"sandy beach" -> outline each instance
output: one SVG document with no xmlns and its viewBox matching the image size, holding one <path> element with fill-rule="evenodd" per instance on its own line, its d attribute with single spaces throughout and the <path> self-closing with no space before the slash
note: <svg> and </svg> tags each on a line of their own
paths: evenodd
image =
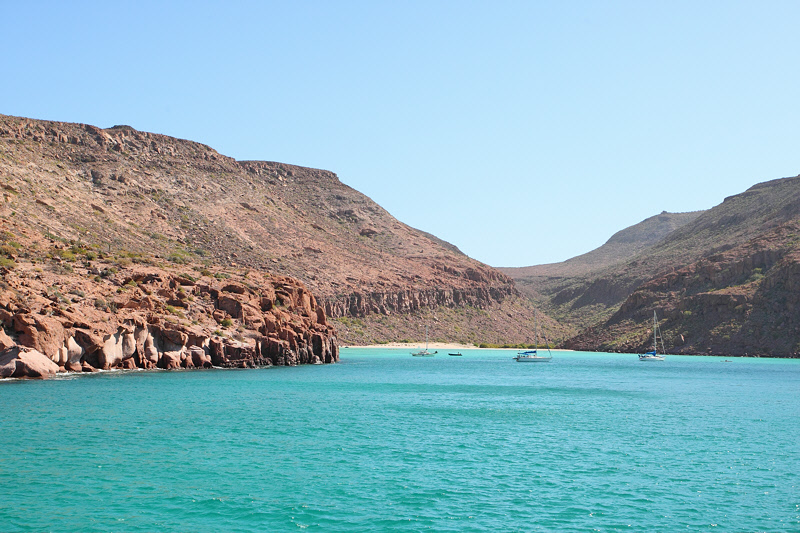
<svg viewBox="0 0 800 533">
<path fill-rule="evenodd" d="M 420 350 L 426 347 L 424 342 L 422 343 L 391 343 L 367 345 L 361 345 L 343 346 L 340 348 L 395 348 L 415 350 Z M 477 349 L 478 347 L 472 344 L 445 343 L 431 342 L 427 344 L 429 350 L 448 350 L 471 349 Z"/>
<path fill-rule="evenodd" d="M 355 349 L 366 348 L 379 349 L 383 348 L 390 349 L 397 349 L 420 350 L 425 348 L 425 343 L 400 343 L 394 342 L 392 343 L 365 345 L 345 345 L 339 347 L 346 349 Z M 428 347 L 429 351 L 442 350 L 446 350 L 453 351 L 471 349 L 504 350 L 519 351 L 519 348 L 480 348 L 472 344 L 447 343 L 435 342 L 429 342 Z M 557 351 L 562 352 L 574 350 L 559 349 L 552 348 L 551 351 Z"/>
</svg>

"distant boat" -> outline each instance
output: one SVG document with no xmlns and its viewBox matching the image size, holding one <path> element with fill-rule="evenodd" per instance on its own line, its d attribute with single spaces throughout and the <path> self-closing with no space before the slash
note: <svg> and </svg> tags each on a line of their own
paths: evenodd
<svg viewBox="0 0 800 533">
<path fill-rule="evenodd" d="M 656 312 L 654 309 L 653 328 L 653 350 L 639 355 L 639 361 L 661 361 L 665 360 L 664 355 L 659 355 L 657 352 L 657 348 L 658 340 L 661 339 L 662 353 L 666 351 L 663 345 L 663 336 L 662 338 L 658 324 Z"/>
<path fill-rule="evenodd" d="M 547 349 L 548 355 L 546 356 L 540 356 L 538 353 L 538 333 L 536 312 L 534 309 L 534 336 L 536 348 L 529 350 L 519 351 L 514 359 L 518 362 L 548 362 L 552 360 L 552 356 L 549 347 L 546 337 L 545 342 L 548 347 Z"/>
<path fill-rule="evenodd" d="M 450 353 L 447 355 L 452 356 L 461 356 L 463 355 L 459 352 L 455 352 L 457 353 Z"/>
<path fill-rule="evenodd" d="M 425 349 L 417 352 L 412 352 L 411 355 L 415 357 L 432 357 L 438 352 L 436 351 L 432 352 L 428 351 L 428 327 L 426 324 L 426 342 Z"/>
</svg>

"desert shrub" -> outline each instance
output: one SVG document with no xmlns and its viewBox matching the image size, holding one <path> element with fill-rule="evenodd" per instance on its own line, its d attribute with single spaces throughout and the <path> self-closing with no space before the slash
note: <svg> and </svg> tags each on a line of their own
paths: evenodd
<svg viewBox="0 0 800 533">
<path fill-rule="evenodd" d="M 225 318 L 221 321 L 221 325 L 224 327 L 230 327 L 232 324 L 232 320 L 229 318 Z"/>
<path fill-rule="evenodd" d="M 167 256 L 167 260 L 174 263 L 179 264 L 186 265 L 189 261 L 187 257 L 183 253 L 173 252 Z"/>
<path fill-rule="evenodd" d="M 167 304 L 166 309 L 169 313 L 179 317 L 180 318 L 185 318 L 185 317 L 184 313 L 175 307 Z"/>
<path fill-rule="evenodd" d="M 16 248 L 9 244 L 3 244 L 0 248 L 0 254 L 10 257 L 14 256 L 17 252 Z"/>
</svg>

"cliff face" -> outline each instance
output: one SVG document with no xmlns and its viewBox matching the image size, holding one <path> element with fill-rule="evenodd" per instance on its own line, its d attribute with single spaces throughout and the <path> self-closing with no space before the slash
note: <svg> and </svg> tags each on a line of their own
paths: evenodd
<svg viewBox="0 0 800 533">
<path fill-rule="evenodd" d="M 654 310 L 658 312 L 668 350 L 679 353 L 795 356 L 800 348 L 800 332 L 797 328 L 796 307 L 797 236 L 800 217 L 800 176 L 761 183 L 707 211 L 695 214 L 657 241 L 652 241 L 633 255 L 610 265 L 604 259 L 608 254 L 586 254 L 581 261 L 561 271 L 554 265 L 543 265 L 539 277 L 535 277 L 537 266 L 526 269 L 528 277 L 518 279 L 523 291 L 539 299 L 552 316 L 575 325 L 576 335 L 563 345 L 574 349 L 640 352 L 647 348 L 652 334 L 650 325 Z M 600 257 L 598 270 L 585 273 L 586 256 Z"/>
<path fill-rule="evenodd" d="M 90 371 L 115 368 L 181 368 L 242 367 L 336 362 L 339 353 L 334 328 L 328 325 L 324 311 L 302 283 L 292 278 L 258 274 L 242 277 L 198 267 L 158 265 L 144 257 L 110 257 L 89 247 L 33 237 L 20 226 L 0 220 L 3 256 L 0 287 L 0 377 L 37 377 L 59 371 Z"/>
<path fill-rule="evenodd" d="M 715 254 L 648 281 L 631 294 L 609 320 L 568 341 L 565 345 L 577 349 L 597 349 L 615 351 L 640 352 L 650 345 L 652 332 L 648 324 L 654 309 L 658 313 L 667 351 L 671 353 L 701 353 L 725 355 L 748 355 L 797 357 L 800 348 L 800 219 L 779 226 L 759 237 L 721 253 Z"/>
<path fill-rule="evenodd" d="M 0 175 L 4 189 L 2 215 L 39 234 L 68 242 L 98 245 L 107 256 L 138 254 L 177 265 L 196 264 L 223 267 L 240 275 L 249 270 L 275 273 L 299 279 L 315 296 L 329 317 L 390 321 L 435 309 L 477 308 L 496 314 L 507 298 L 519 298 L 509 277 L 464 255 L 453 246 L 399 222 L 370 199 L 340 182 L 332 172 L 271 162 L 235 161 L 202 144 L 119 126 L 103 129 L 92 126 L 0 116 Z M 519 324 L 529 321 L 523 312 Z M 345 343 L 350 330 L 344 327 Z M 392 335 L 390 327 L 382 333 Z"/>
<path fill-rule="evenodd" d="M 613 311 L 638 285 L 648 279 L 648 273 L 626 267 L 629 261 L 634 267 L 639 265 L 637 257 L 647 254 L 671 233 L 692 222 L 705 212 L 700 211 L 687 213 L 661 213 L 616 233 L 601 247 L 563 262 L 517 268 L 500 268 L 500 270 L 514 279 L 519 290 L 552 316 L 572 327 L 572 335 L 584 328 L 608 317 Z"/>
</svg>

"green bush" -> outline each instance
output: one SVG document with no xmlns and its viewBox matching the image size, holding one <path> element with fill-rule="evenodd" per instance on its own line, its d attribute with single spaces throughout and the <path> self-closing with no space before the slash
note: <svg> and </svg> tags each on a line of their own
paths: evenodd
<svg viewBox="0 0 800 533">
<path fill-rule="evenodd" d="M 229 318 L 225 318 L 221 321 L 221 325 L 224 327 L 230 327 L 232 324 L 232 320 Z"/>
<path fill-rule="evenodd" d="M 186 264 L 189 262 L 187 257 L 179 253 L 173 252 L 168 255 L 167 258 L 168 261 L 178 264 Z"/>
</svg>

